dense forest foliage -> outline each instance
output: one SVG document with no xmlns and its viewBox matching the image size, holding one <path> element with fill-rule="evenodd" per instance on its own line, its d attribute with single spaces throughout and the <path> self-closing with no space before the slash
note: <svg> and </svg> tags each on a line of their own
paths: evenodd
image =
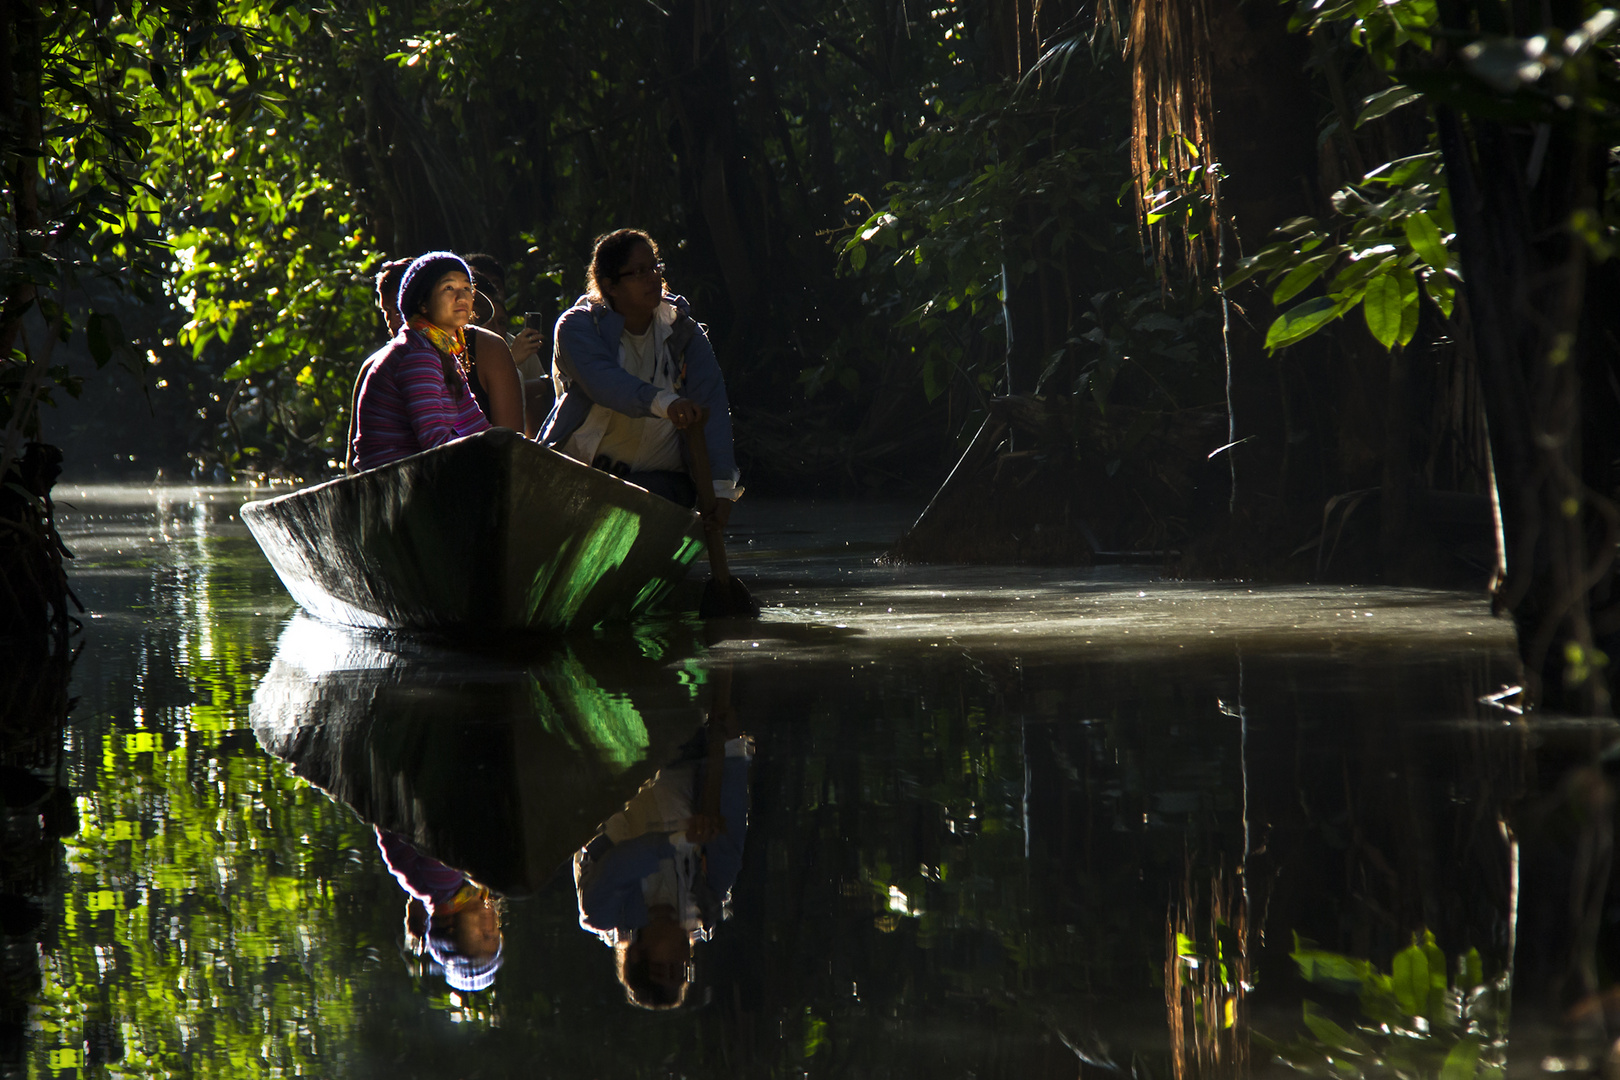
<svg viewBox="0 0 1620 1080">
<path fill-rule="evenodd" d="M 1609 597 L 1615 539 L 1616 371 L 1613 244 L 1614 12 L 1589 3 L 1143 0 L 1127 4 L 969 0 L 935 6 L 814 0 L 570 4 L 109 2 L 59 8 L 12 0 L 4 8 L 5 305 L 0 318 L 8 471 L 30 438 L 104 440 L 197 475 L 323 475 L 336 468 L 354 369 L 382 338 L 368 276 L 382 260 L 439 246 L 492 252 L 511 267 L 509 310 L 554 316 L 579 292 L 592 237 L 625 223 L 647 228 L 665 244 L 671 283 L 712 327 L 732 391 L 745 471 L 761 491 L 926 491 L 951 478 L 899 552 L 906 557 L 1083 561 L 1096 551 L 1155 551 L 1184 573 L 1472 584 L 1487 580 L 1520 627 L 1529 693 L 1606 711 L 1605 646 L 1620 627 Z M 139 387 L 110 414 L 53 437 L 46 401 L 79 390 L 73 352 L 107 367 L 91 381 Z"/>
</svg>

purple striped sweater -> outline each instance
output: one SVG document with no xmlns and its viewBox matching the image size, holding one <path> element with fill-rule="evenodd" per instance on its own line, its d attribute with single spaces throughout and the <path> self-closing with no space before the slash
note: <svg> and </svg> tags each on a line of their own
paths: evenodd
<svg viewBox="0 0 1620 1080">
<path fill-rule="evenodd" d="M 359 469 L 373 468 L 491 427 L 458 370 L 454 395 L 447 390 L 440 356 L 423 335 L 407 328 L 364 362 L 364 373 L 356 405 L 354 455 Z"/>
</svg>

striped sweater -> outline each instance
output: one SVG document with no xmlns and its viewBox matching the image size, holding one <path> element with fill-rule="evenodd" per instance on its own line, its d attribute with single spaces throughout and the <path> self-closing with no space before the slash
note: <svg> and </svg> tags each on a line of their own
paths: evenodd
<svg viewBox="0 0 1620 1080">
<path fill-rule="evenodd" d="M 447 390 L 440 356 L 423 335 L 406 328 L 366 362 L 355 410 L 354 457 L 359 469 L 371 469 L 491 427 L 462 376 L 457 372 L 454 393 Z"/>
</svg>

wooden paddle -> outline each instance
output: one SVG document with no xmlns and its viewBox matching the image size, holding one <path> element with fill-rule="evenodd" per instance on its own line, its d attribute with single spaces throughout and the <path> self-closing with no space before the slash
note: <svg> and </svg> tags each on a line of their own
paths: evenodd
<svg viewBox="0 0 1620 1080">
<path fill-rule="evenodd" d="M 707 410 L 702 409 L 698 421 L 684 429 L 688 444 L 692 478 L 697 491 L 697 503 L 702 516 L 707 550 L 711 568 L 711 578 L 706 585 L 700 602 L 699 613 L 702 618 L 727 617 L 757 617 L 760 613 L 760 606 L 740 580 L 731 575 L 728 568 L 722 529 L 715 512 L 717 501 L 714 491 L 705 433 Z"/>
</svg>

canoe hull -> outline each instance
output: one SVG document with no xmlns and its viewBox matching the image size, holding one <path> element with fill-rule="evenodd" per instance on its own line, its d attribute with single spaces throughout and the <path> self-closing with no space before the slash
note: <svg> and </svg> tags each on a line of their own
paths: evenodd
<svg viewBox="0 0 1620 1080">
<path fill-rule="evenodd" d="M 670 590 L 702 550 L 697 515 L 680 506 L 502 428 L 454 442 L 376 469 L 242 507 L 241 516 L 292 596 L 307 611 L 329 621 L 360 627 L 468 632 L 559 631 L 644 612 Z"/>
</svg>

